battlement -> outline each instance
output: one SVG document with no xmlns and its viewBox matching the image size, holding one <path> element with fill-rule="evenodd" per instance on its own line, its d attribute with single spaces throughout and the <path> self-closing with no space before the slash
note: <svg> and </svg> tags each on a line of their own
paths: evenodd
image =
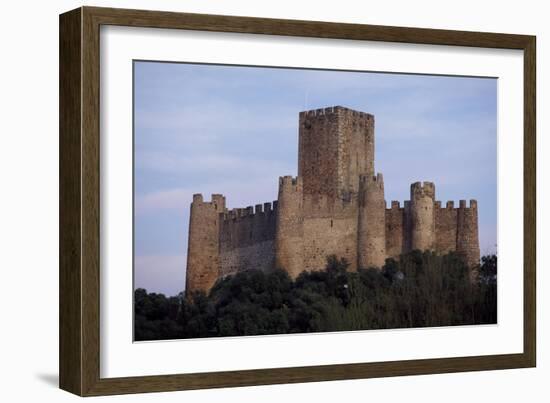
<svg viewBox="0 0 550 403">
<path fill-rule="evenodd" d="M 257 204 L 253 207 L 254 206 L 248 206 L 244 208 L 235 208 L 228 210 L 227 209 L 221 213 L 223 221 L 237 220 L 245 218 L 253 218 L 258 215 L 264 216 L 267 215 L 275 214 L 277 207 L 277 200 L 272 202 L 268 202 L 261 204 Z"/>
<path fill-rule="evenodd" d="M 283 190 L 288 190 L 301 191 L 302 189 L 302 178 L 298 176 L 294 177 L 288 175 L 279 178 L 279 187 L 285 189 Z"/>
<path fill-rule="evenodd" d="M 357 117 L 367 120 L 374 120 L 374 115 L 337 105 L 330 107 L 311 110 L 303 111 L 299 113 L 299 118 L 310 117 L 314 117 L 330 115 L 337 114 L 337 113 L 346 114 L 350 116 Z"/>
<path fill-rule="evenodd" d="M 401 210 L 403 209 L 400 204 L 400 201 L 392 200 L 388 209 L 386 204 L 386 210 Z"/>
<path fill-rule="evenodd" d="M 473 199 L 470 199 L 469 202 L 469 206 L 467 205 L 467 201 L 465 200 L 460 200 L 459 203 L 459 208 L 462 209 L 477 209 L 477 200 Z"/>
<path fill-rule="evenodd" d="M 360 175 L 360 182 L 363 183 L 383 183 L 383 176 L 381 173 L 377 173 L 377 175 Z"/>
<path fill-rule="evenodd" d="M 211 194 L 211 201 L 204 201 L 203 195 L 200 193 L 196 193 L 198 194 L 193 194 L 193 199 L 192 204 L 196 206 L 210 207 L 216 210 L 224 211 L 225 207 L 225 197 L 221 194 Z"/>
<path fill-rule="evenodd" d="M 426 196 L 428 197 L 435 198 L 435 186 L 433 182 L 426 181 L 422 182 L 416 182 L 411 185 L 410 192 L 411 196 L 411 200 L 422 197 Z"/>
<path fill-rule="evenodd" d="M 476 209 L 477 207 L 477 201 L 473 199 L 472 198 L 469 202 L 469 207 L 466 200 L 460 200 L 459 203 L 459 207 L 455 208 L 455 204 L 454 201 L 447 201 L 444 207 L 442 206 L 442 202 L 440 201 L 436 201 L 435 200 L 434 205 L 436 209 L 448 210 L 469 209 Z"/>
</svg>

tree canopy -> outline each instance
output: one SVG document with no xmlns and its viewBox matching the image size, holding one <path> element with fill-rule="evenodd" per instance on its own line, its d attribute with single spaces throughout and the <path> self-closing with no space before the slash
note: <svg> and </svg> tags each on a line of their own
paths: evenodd
<svg viewBox="0 0 550 403">
<path fill-rule="evenodd" d="M 454 253 L 441 256 L 431 252 L 412 251 L 398 259 L 387 259 L 383 267 L 348 271 L 348 261 L 329 255 L 325 268 L 317 271 L 304 271 L 293 281 L 283 269 L 270 271 L 248 270 L 218 280 L 208 295 L 198 292 L 185 297 L 183 293 L 170 297 L 140 289 L 135 290 L 134 298 L 135 320 L 135 341 L 152 340 L 253 335 L 423 327 L 483 324 L 496 323 L 497 312 L 496 293 L 497 259 L 495 255 L 483 257 L 480 267 L 473 271 L 465 265 L 460 257 Z"/>
</svg>

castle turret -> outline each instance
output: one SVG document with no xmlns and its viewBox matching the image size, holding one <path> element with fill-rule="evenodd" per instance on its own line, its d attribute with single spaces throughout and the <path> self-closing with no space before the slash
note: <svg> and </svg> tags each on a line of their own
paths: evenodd
<svg viewBox="0 0 550 403">
<path fill-rule="evenodd" d="M 303 259 L 303 225 L 302 206 L 303 196 L 302 181 L 300 177 L 294 178 L 290 176 L 286 176 L 279 179 L 279 187 L 277 209 L 276 232 L 276 259 L 275 263 L 276 267 L 287 271 L 292 278 L 297 277 L 300 272 L 304 270 Z"/>
<path fill-rule="evenodd" d="M 463 256 L 466 263 L 471 267 L 479 264 L 480 258 L 480 252 L 478 234 L 478 221 L 477 200 L 470 200 L 470 207 L 466 207 L 466 200 L 460 200 L 459 204 L 459 208 L 457 212 L 457 243 L 456 248 L 457 252 Z"/>
<path fill-rule="evenodd" d="M 435 219 L 434 214 L 435 192 L 435 185 L 431 182 L 423 182 L 425 183 L 416 182 L 411 185 L 410 221 L 411 239 L 411 249 L 426 250 L 433 250 L 435 246 Z"/>
<path fill-rule="evenodd" d="M 198 291 L 208 292 L 217 280 L 219 273 L 219 227 L 220 213 L 225 212 L 225 200 L 224 196 L 217 194 L 212 194 L 212 202 L 204 202 L 201 194 L 195 194 L 191 204 L 189 230 L 188 249 L 186 279 L 186 295 L 190 295 L 191 292 Z"/>
<path fill-rule="evenodd" d="M 358 251 L 358 267 L 363 268 L 377 267 L 380 268 L 384 265 L 386 255 L 385 218 L 385 210 L 384 187 L 382 173 L 376 176 L 366 175 L 360 178 L 359 192 Z"/>
</svg>

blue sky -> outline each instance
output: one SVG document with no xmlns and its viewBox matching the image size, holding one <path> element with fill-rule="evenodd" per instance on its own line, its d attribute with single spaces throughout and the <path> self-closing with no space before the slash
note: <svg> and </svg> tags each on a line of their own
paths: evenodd
<svg viewBox="0 0 550 403">
<path fill-rule="evenodd" d="M 202 193 L 208 201 L 211 193 L 224 193 L 229 208 L 247 206 L 277 199 L 278 176 L 297 175 L 298 113 L 303 110 L 339 105 L 375 114 L 375 170 L 384 174 L 386 200 L 408 200 L 410 183 L 417 181 L 435 181 L 436 197 L 444 204 L 447 200 L 478 199 L 481 253 L 496 252 L 497 142 L 497 79 L 374 73 L 145 62 L 134 62 L 135 127 L 135 286 L 145 288 L 149 291 L 174 295 L 184 289 L 190 201 L 193 193 Z"/>
</svg>

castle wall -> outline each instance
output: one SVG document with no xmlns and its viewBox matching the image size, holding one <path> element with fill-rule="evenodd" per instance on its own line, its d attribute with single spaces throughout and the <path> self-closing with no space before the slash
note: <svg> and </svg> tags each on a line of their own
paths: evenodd
<svg viewBox="0 0 550 403">
<path fill-rule="evenodd" d="M 276 201 L 273 209 L 271 203 L 258 204 L 253 208 L 252 206 L 242 209 L 234 209 L 222 214 L 220 222 L 219 243 L 219 267 L 220 277 L 242 270 L 257 269 L 265 271 L 273 268 L 275 264 L 275 242 L 276 220 Z"/>
<path fill-rule="evenodd" d="M 435 250 L 439 253 L 444 254 L 457 249 L 457 209 L 454 208 L 454 202 L 448 201 L 445 208 L 441 208 L 441 203 L 436 201 L 435 208 L 435 217 L 436 239 Z"/>
<path fill-rule="evenodd" d="M 400 207 L 399 201 L 392 201 L 390 209 L 386 209 L 385 215 L 386 235 L 386 254 L 388 258 L 396 258 L 406 250 L 406 235 L 409 233 L 406 231 L 405 214 L 405 208 Z"/>
<path fill-rule="evenodd" d="M 315 195 L 304 195 L 303 206 L 303 262 L 304 270 L 321 270 L 325 268 L 327 256 L 335 255 L 339 258 L 344 258 L 350 263 L 349 270 L 354 271 L 357 267 L 357 204 L 353 201 L 348 201 Z"/>
</svg>

